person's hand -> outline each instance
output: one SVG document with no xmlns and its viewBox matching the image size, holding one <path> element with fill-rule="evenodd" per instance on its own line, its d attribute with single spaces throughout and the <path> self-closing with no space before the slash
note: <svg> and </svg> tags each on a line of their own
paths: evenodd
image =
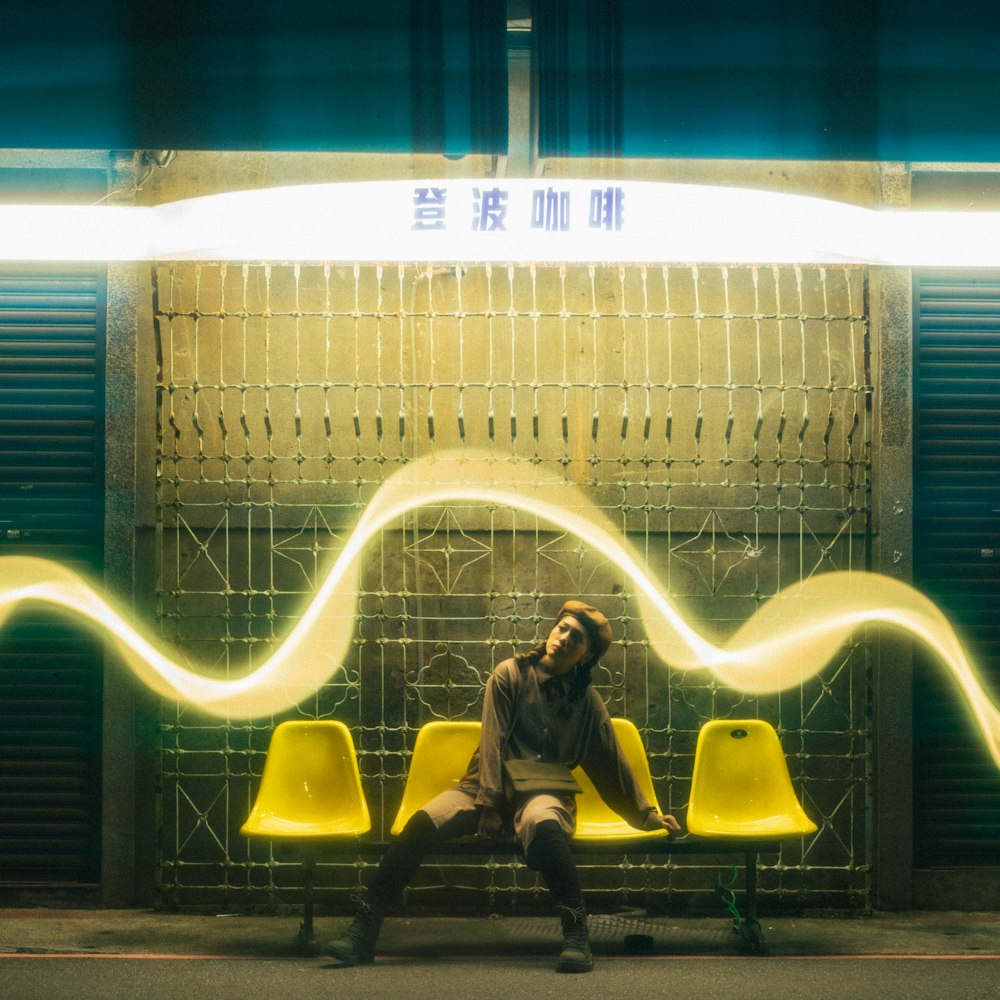
<svg viewBox="0 0 1000 1000">
<path fill-rule="evenodd" d="M 669 814 L 662 814 L 653 809 L 648 814 L 644 824 L 643 829 L 647 831 L 654 831 L 660 829 L 666 829 L 672 832 L 680 832 L 681 826 L 674 816 Z"/>
<path fill-rule="evenodd" d="M 504 824 L 502 816 L 495 808 L 484 806 L 480 808 L 477 836 L 482 839 L 489 841 L 498 841 L 503 839 L 504 833 Z"/>
</svg>

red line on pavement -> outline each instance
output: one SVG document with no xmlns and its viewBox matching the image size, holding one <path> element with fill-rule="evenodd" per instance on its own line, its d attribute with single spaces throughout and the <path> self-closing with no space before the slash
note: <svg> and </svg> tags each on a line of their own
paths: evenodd
<svg viewBox="0 0 1000 1000">
<path fill-rule="evenodd" d="M 134 954 L 126 953 L 82 952 L 1 952 L 0 959 L 126 959 L 149 960 L 218 960 L 235 961 L 256 958 L 266 960 L 292 960 L 285 956 L 206 955 L 202 954 L 170 954 L 148 953 Z"/>
<path fill-rule="evenodd" d="M 742 961 L 750 963 L 765 961 L 866 961 L 870 960 L 889 961 L 929 961 L 940 960 L 957 961 L 1000 960 L 1000 954 L 987 953 L 981 954 L 863 954 L 810 955 L 779 955 L 751 956 L 729 955 L 725 956 L 665 955 L 641 956 L 596 956 L 598 960 L 653 961 Z"/>
</svg>

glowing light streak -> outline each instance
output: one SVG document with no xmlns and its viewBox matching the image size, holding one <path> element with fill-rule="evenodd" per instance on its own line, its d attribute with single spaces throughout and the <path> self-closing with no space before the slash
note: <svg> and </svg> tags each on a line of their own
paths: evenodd
<svg viewBox="0 0 1000 1000">
<path fill-rule="evenodd" d="M 0 261 L 242 260 L 511 262 L 564 263 L 579 262 L 831 264 L 980 267 L 1000 267 L 1000 213 L 879 210 L 814 197 L 743 188 L 644 181 L 488 179 L 386 181 L 290 186 L 208 195 L 155 206 L 108 206 L 0 205 Z M 531 199 L 551 187 L 572 197 L 571 229 L 539 229 Z M 590 223 L 590 197 L 611 185 L 623 192 L 624 215 L 621 230 L 607 231 Z M 416 228 L 414 191 L 431 188 L 447 191 L 447 229 Z M 472 207 L 485 188 L 502 190 L 505 199 L 502 228 L 474 228 Z"/>
<path fill-rule="evenodd" d="M 311 602 L 281 646 L 257 670 L 237 679 L 212 678 L 178 665 L 142 636 L 108 602 L 72 571 L 46 560 L 17 556 L 0 559 L 0 626 L 19 602 L 41 600 L 83 617 L 108 634 L 135 675 L 159 694 L 189 703 L 215 716 L 262 717 L 294 707 L 341 670 L 355 631 L 359 560 L 367 544 L 382 530 L 420 506 L 461 503 L 514 508 L 568 532 L 603 553 L 635 585 L 650 646 L 674 670 L 708 669 L 721 683 L 750 694 L 767 694 L 803 684 L 819 672 L 859 627 L 877 622 L 913 635 L 937 653 L 954 678 L 998 768 L 1000 764 L 1000 713 L 984 690 L 947 619 L 931 601 L 906 584 L 878 574 L 834 572 L 811 577 L 784 590 L 759 609 L 723 646 L 714 645 L 692 628 L 612 527 L 576 486 L 546 481 L 536 467 L 519 467 L 517 482 L 511 482 L 511 465 L 475 455 L 456 453 L 415 460 L 387 480 L 370 502 Z"/>
</svg>

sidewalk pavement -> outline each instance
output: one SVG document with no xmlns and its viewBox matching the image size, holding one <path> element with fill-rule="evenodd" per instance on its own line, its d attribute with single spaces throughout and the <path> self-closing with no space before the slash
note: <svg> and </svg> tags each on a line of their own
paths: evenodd
<svg viewBox="0 0 1000 1000">
<path fill-rule="evenodd" d="M 0 910 L 0 955 L 44 955 L 213 956 L 270 958 L 293 955 L 298 916 L 213 915 L 137 910 L 18 908 Z M 930 912 L 877 913 L 867 918 L 831 916 L 762 918 L 761 925 L 771 956 L 1000 956 L 1000 913 Z M 549 955 L 561 936 L 554 916 L 450 917 L 402 916 L 387 919 L 379 944 L 379 956 Z M 728 917 L 649 917 L 642 910 L 590 916 L 594 955 L 623 955 L 640 947 L 643 954 L 670 956 L 738 956 L 744 951 Z M 335 936 L 349 922 L 343 917 L 316 916 L 315 929 L 319 945 Z"/>
</svg>

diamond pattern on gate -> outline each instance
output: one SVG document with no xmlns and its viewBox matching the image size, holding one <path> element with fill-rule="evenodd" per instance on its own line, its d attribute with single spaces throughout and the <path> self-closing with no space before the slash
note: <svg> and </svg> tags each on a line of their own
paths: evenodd
<svg viewBox="0 0 1000 1000">
<path fill-rule="evenodd" d="M 220 532 L 224 538 L 228 530 L 228 512 L 224 512 L 214 526 L 209 529 L 197 529 L 191 526 L 182 514 L 177 515 L 178 526 L 183 530 L 178 555 L 177 587 L 191 582 L 189 578 L 204 573 L 206 569 L 218 579 L 213 581 L 219 590 L 223 590 L 227 587 L 228 573 L 228 566 L 220 566 L 210 550 L 210 545 Z M 198 581 L 198 589 L 205 590 L 208 586 L 208 582 L 203 579 Z M 185 551 L 185 543 L 194 543 L 194 552 Z"/>
<path fill-rule="evenodd" d="M 210 841 L 214 843 L 218 849 L 225 851 L 225 835 L 221 835 L 214 829 L 209 815 L 221 804 L 221 820 L 224 824 L 227 817 L 228 787 L 224 782 L 218 789 L 207 806 L 203 808 L 197 806 L 190 792 L 178 782 L 176 787 L 178 810 L 177 822 L 179 832 L 182 828 L 180 820 L 186 810 L 179 807 L 186 804 L 195 818 L 184 836 L 179 835 L 176 847 L 178 859 L 182 859 L 186 851 L 199 833 L 207 834 Z"/>
<path fill-rule="evenodd" d="M 842 728 L 851 726 L 856 713 L 856 707 L 852 702 L 857 696 L 853 688 L 854 680 L 853 676 L 855 651 L 853 646 L 848 646 L 838 660 L 832 661 L 819 673 L 809 691 L 803 694 L 803 703 L 801 709 L 801 727 L 807 730 L 818 723 L 820 728 L 827 730 L 836 728 L 830 712 L 836 713 L 836 722 Z"/>
<path fill-rule="evenodd" d="M 854 519 L 848 515 L 844 516 L 836 533 L 829 540 L 824 541 L 813 531 L 808 514 L 804 514 L 801 519 L 803 540 L 809 542 L 809 551 L 813 552 L 812 561 L 807 561 L 804 550 L 803 560 L 806 565 L 802 575 L 803 579 L 811 577 L 817 573 L 850 568 L 850 537 Z"/>
</svg>

